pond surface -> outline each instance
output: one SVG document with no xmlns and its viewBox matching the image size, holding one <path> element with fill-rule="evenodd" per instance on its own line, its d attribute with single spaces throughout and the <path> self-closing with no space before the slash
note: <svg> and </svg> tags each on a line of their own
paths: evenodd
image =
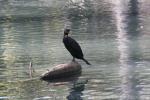
<svg viewBox="0 0 150 100">
<path fill-rule="evenodd" d="M 150 8 L 150 1 L 148 0 L 123 0 L 58 0 L 59 1 L 51 0 L 0 0 L 0 100 L 150 100 L 150 27 L 150 12 L 148 11 Z M 71 82 L 61 85 L 52 85 L 40 80 L 40 75 L 48 69 L 58 64 L 70 62 L 72 58 L 69 53 L 65 48 L 62 42 L 64 28 L 71 28 L 71 36 L 79 42 L 83 50 L 85 57 L 92 65 L 90 66 L 86 65 L 83 61 L 77 60 L 82 66 L 82 74 L 79 78 L 81 81 L 88 80 L 88 83 L 82 85 L 83 89 L 77 91 L 72 89 L 72 84 Z M 29 65 L 31 61 L 35 71 L 32 79 L 29 74 Z"/>
</svg>

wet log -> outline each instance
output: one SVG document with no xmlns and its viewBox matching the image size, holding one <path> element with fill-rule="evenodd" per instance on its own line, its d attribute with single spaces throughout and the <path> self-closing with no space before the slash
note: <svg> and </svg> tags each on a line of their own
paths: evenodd
<svg viewBox="0 0 150 100">
<path fill-rule="evenodd" d="M 62 79 L 70 77 L 77 75 L 79 75 L 81 72 L 81 66 L 78 62 L 74 61 L 73 62 L 62 64 L 60 64 L 56 66 L 49 70 L 47 71 L 49 72 L 44 73 L 41 77 L 42 80 L 49 81 L 53 80 Z"/>
</svg>

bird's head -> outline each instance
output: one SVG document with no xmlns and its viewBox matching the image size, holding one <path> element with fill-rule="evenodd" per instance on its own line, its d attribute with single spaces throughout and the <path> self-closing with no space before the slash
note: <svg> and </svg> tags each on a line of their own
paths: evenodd
<svg viewBox="0 0 150 100">
<path fill-rule="evenodd" d="M 68 35 L 70 31 L 70 29 L 65 29 L 64 32 L 64 36 L 68 36 Z"/>
</svg>

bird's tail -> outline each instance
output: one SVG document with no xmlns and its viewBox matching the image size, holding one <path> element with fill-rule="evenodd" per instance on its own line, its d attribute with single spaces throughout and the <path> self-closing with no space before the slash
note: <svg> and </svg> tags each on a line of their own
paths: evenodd
<svg viewBox="0 0 150 100">
<path fill-rule="evenodd" d="M 86 64 L 91 65 L 87 60 L 83 58 L 82 60 L 86 63 Z"/>
</svg>

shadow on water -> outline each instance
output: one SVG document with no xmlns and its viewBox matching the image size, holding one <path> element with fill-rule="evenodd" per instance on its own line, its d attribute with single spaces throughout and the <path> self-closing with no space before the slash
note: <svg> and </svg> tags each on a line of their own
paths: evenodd
<svg viewBox="0 0 150 100">
<path fill-rule="evenodd" d="M 139 57 L 140 51 L 138 40 L 139 35 L 139 24 L 138 9 L 138 1 L 136 0 L 129 0 L 131 1 L 123 0 L 118 0 L 116 8 L 117 13 L 116 15 L 118 34 L 117 33 L 118 39 L 118 47 L 120 54 L 120 58 L 119 60 L 121 65 L 120 68 L 120 73 L 122 78 L 121 93 L 120 100 L 140 100 L 139 91 L 141 88 L 139 87 L 140 81 L 139 76 L 138 78 L 137 62 L 141 61 L 140 60 L 140 55 Z"/>
</svg>

